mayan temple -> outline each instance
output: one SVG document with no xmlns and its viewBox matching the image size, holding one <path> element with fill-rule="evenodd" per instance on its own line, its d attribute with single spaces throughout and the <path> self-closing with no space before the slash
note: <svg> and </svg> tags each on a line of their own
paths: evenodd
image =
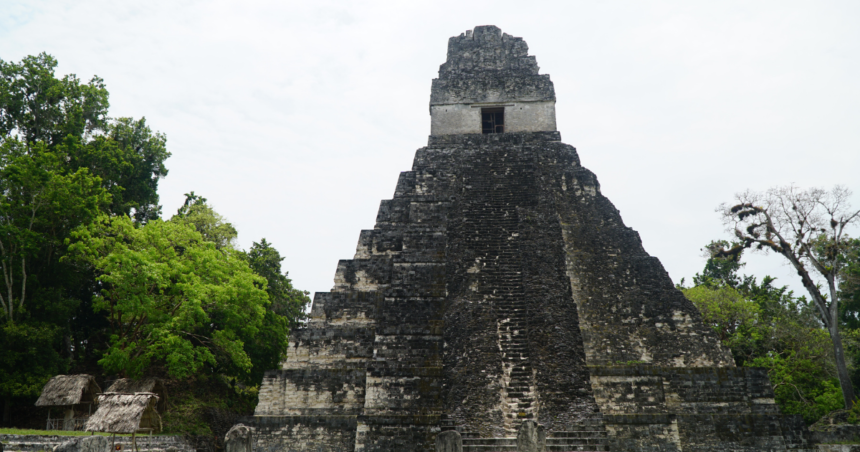
<svg viewBox="0 0 860 452">
<path fill-rule="evenodd" d="M 699 312 L 676 288 L 659 261 L 644 250 L 638 233 L 624 224 L 618 210 L 601 193 L 596 176 L 581 165 L 576 149 L 562 142 L 555 122 L 555 91 L 549 75 L 542 74 L 524 39 L 504 34 L 496 26 L 481 26 L 448 40 L 447 60 L 432 83 L 430 102 L 431 133 L 427 146 L 416 150 L 412 170 L 401 173 L 392 199 L 381 201 L 375 228 L 361 231 L 354 258 L 338 262 L 332 291 L 315 295 L 309 322 L 292 333 L 287 361 L 265 377 L 254 418 L 246 420 L 253 451 L 610 451 L 775 451 L 811 449 L 800 417 L 780 415 L 767 375 L 760 369 L 736 368 L 729 352 L 702 322 Z"/>
</svg>

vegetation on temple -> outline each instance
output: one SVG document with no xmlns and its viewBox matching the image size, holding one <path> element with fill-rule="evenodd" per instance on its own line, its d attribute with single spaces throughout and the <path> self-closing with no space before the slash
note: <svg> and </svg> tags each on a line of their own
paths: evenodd
<svg viewBox="0 0 860 452">
<path fill-rule="evenodd" d="M 833 346 L 836 369 L 842 391 L 845 409 L 852 408 L 855 396 L 847 368 L 845 354 L 839 329 L 839 283 L 843 277 L 843 270 L 847 264 L 845 257 L 852 243 L 846 234 L 845 228 L 860 222 L 860 210 L 854 210 L 850 205 L 850 191 L 844 187 L 837 186 L 831 191 L 815 188 L 803 190 L 793 186 L 773 188 L 763 193 L 747 191 L 736 196 L 736 203 L 731 206 L 725 204 L 720 207 L 724 222 L 740 241 L 732 247 L 717 250 L 717 256 L 729 256 L 751 247 L 757 250 L 774 252 L 785 258 L 796 271 L 811 299 L 811 304 L 818 312 L 819 318 L 829 333 Z M 824 287 L 817 281 L 816 277 L 823 279 Z"/>
<path fill-rule="evenodd" d="M 296 290 L 280 267 L 281 256 L 264 238 L 247 252 L 236 247 L 237 230 L 214 210 L 206 199 L 190 193 L 180 211 L 168 220 L 162 219 L 157 191 L 159 180 L 167 175 L 165 161 L 169 156 L 164 135 L 151 130 L 144 118 L 109 118 L 109 93 L 100 77 L 85 83 L 73 75 L 55 76 L 56 60 L 45 53 L 15 62 L 0 61 L 0 307 L 0 398 L 3 402 L 3 425 L 10 425 L 13 405 L 27 411 L 49 378 L 60 373 L 89 373 L 104 378 L 151 375 L 170 379 L 171 385 L 198 386 L 218 396 L 220 401 L 206 401 L 214 407 L 246 412 L 264 369 L 272 368 L 285 354 L 289 328 L 300 322 L 309 299 L 306 292 Z M 174 407 L 178 410 L 187 398 L 176 397 Z"/>
<path fill-rule="evenodd" d="M 821 319 L 820 312 L 805 296 L 797 296 L 785 286 L 777 286 L 775 278 L 767 276 L 760 281 L 754 276 L 737 274 L 744 265 L 741 260 L 745 249 L 727 241 L 714 241 L 703 249 L 709 257 L 704 269 L 694 277 L 692 287 L 685 287 L 683 279 L 679 287 L 700 310 L 704 320 L 717 334 L 722 342 L 730 347 L 737 366 L 766 367 L 774 389 L 776 400 L 785 414 L 801 414 L 807 423 L 813 423 L 827 413 L 845 407 L 837 371 L 832 340 Z M 847 369 L 854 385 L 860 383 L 860 305 L 860 240 L 851 240 L 842 257 L 844 264 L 840 287 L 840 330 L 849 363 Z M 733 249 L 733 253 L 726 253 L 725 249 Z"/>
</svg>

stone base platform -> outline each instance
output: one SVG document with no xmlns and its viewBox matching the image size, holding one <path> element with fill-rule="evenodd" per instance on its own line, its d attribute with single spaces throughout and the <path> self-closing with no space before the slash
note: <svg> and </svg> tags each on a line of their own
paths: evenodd
<svg viewBox="0 0 860 452">
<path fill-rule="evenodd" d="M 29 452 L 52 451 L 56 446 L 81 436 L 45 435 L 26 435 L 0 434 L 0 441 L 3 445 L 2 452 Z M 194 447 L 187 442 L 180 436 L 153 436 L 139 435 L 134 439 L 140 452 L 195 452 Z M 130 436 L 117 436 L 115 444 L 121 445 L 123 451 L 132 451 L 132 442 Z"/>
</svg>

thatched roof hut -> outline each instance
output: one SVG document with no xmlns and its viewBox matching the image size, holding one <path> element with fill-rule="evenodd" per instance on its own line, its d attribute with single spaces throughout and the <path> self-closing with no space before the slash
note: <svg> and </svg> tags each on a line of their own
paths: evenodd
<svg viewBox="0 0 860 452">
<path fill-rule="evenodd" d="M 142 431 L 152 431 L 157 432 L 161 430 L 161 419 L 156 409 L 158 398 L 157 394 L 149 393 L 123 394 L 118 393 L 105 393 L 98 396 L 98 409 L 88 420 L 85 427 L 85 431 L 116 433 L 134 433 Z"/>
<path fill-rule="evenodd" d="M 93 376 L 84 374 L 78 375 L 58 375 L 52 378 L 44 387 L 42 393 L 34 405 L 39 406 L 64 406 L 68 407 L 76 405 L 95 402 L 96 395 L 101 391 Z"/>
<path fill-rule="evenodd" d="M 137 379 L 124 378 L 115 380 L 105 392 L 108 393 L 122 393 L 126 394 L 143 393 L 152 393 L 158 396 L 159 399 L 157 409 L 161 413 L 166 412 L 167 404 L 167 397 L 165 387 L 162 380 L 155 378 L 151 378 Z"/>
</svg>

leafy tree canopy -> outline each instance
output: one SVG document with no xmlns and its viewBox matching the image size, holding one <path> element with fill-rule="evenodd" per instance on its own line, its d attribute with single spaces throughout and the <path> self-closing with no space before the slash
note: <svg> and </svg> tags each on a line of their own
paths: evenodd
<svg viewBox="0 0 860 452">
<path fill-rule="evenodd" d="M 753 276 L 738 276 L 737 271 L 745 265 L 740 261 L 743 248 L 731 255 L 722 253 L 730 244 L 719 240 L 706 246 L 709 257 L 702 273 L 694 276 L 694 287 L 678 286 L 701 312 L 704 322 L 713 329 L 724 345 L 730 347 L 737 366 L 766 367 L 777 401 L 785 414 L 801 414 L 809 425 L 825 414 L 842 406 L 843 402 L 830 336 L 818 318 L 816 309 L 803 297 L 798 298 L 785 287 L 775 287 L 773 277 L 766 277 L 760 282 Z"/>
<path fill-rule="evenodd" d="M 270 302 L 267 308 L 258 332 L 252 336 L 241 336 L 246 351 L 252 362 L 252 368 L 239 368 L 226 361 L 220 364 L 227 374 L 235 375 L 246 383 L 253 385 L 261 382 L 265 371 L 276 368 L 286 355 L 290 328 L 298 325 L 304 317 L 304 308 L 311 302 L 308 293 L 294 288 L 286 273 L 282 273 L 281 266 L 283 259 L 278 251 L 263 238 L 260 243 L 254 242 L 250 251 L 242 254 L 253 271 L 266 280 L 266 291 Z M 186 200 L 170 221 L 192 226 L 200 233 L 203 239 L 212 243 L 218 250 L 235 250 L 236 244 L 237 230 L 209 205 L 207 199 L 192 192 L 186 194 Z"/>
<path fill-rule="evenodd" d="M 51 258 L 64 252 L 62 240 L 75 225 L 87 222 L 97 216 L 110 200 L 110 196 L 100 185 L 100 179 L 91 175 L 85 167 L 69 172 L 64 167 L 64 156 L 61 151 L 51 151 L 42 143 L 34 143 L 30 149 L 16 138 L 0 141 L 0 270 L 3 274 L 0 296 L 1 318 L 11 323 L 26 312 L 28 297 L 39 290 L 40 270 L 55 267 Z"/>
<path fill-rule="evenodd" d="M 265 278 L 268 282 L 267 289 L 271 303 L 272 311 L 288 319 L 290 328 L 297 326 L 305 317 L 304 310 L 310 303 L 309 293 L 294 288 L 286 272 L 282 272 L 281 263 L 284 259 L 280 254 L 264 237 L 260 242 L 254 242 L 248 254 L 249 265 L 259 275 Z"/>
<path fill-rule="evenodd" d="M 216 366 L 218 358 L 239 369 L 248 370 L 252 365 L 241 338 L 252 337 L 258 333 L 269 302 L 265 289 L 266 281 L 254 273 L 239 253 L 231 249 L 218 249 L 191 226 L 181 221 L 153 221 L 137 228 L 129 217 L 102 218 L 73 232 L 70 252 L 73 258 L 96 269 L 100 286 L 94 305 L 95 309 L 106 313 L 110 322 L 109 348 L 99 362 L 107 372 L 140 377 L 152 363 L 162 365 L 171 376 L 183 378 L 196 372 L 206 365 Z"/>
<path fill-rule="evenodd" d="M 59 344 L 55 343 L 61 337 L 58 331 L 59 327 L 54 324 L 43 322 L 29 322 L 25 324 L 18 324 L 12 323 L 0 324 L 0 353 L 0 393 L 10 397 L 35 397 L 39 395 L 43 387 L 51 377 L 65 371 L 67 363 L 62 358 L 57 351 Z"/>
<path fill-rule="evenodd" d="M 215 244 L 216 248 L 220 249 L 225 248 L 235 249 L 238 233 L 231 223 L 227 222 L 226 219 L 219 214 L 208 204 L 207 199 L 196 195 L 193 191 L 184 195 L 186 199 L 183 205 L 178 210 L 172 221 L 179 221 L 193 226 L 202 236 L 206 240 Z"/>
<path fill-rule="evenodd" d="M 852 239 L 848 241 L 846 252 L 842 256 L 845 262 L 842 273 L 841 283 L 839 289 L 842 302 L 840 306 L 840 319 L 844 327 L 848 329 L 860 329 L 860 239 Z"/>
<path fill-rule="evenodd" d="M 73 73 L 58 79 L 54 73 L 58 61 L 44 53 L 28 57 L 17 63 L 0 60 L 0 139 L 21 141 L 28 155 L 47 149 L 62 156 L 67 171 L 73 172 L 86 167 L 92 175 L 100 177 L 102 187 L 112 195 L 109 213 L 132 215 L 138 221 L 144 222 L 159 216 L 157 181 L 168 173 L 164 161 L 171 155 L 166 149 L 166 139 L 163 134 L 151 132 L 144 119 L 121 118 L 113 119 L 108 118 L 109 95 L 102 78 L 94 77 L 87 83 L 82 83 Z"/>
<path fill-rule="evenodd" d="M 833 345 L 835 361 L 845 408 L 850 410 L 854 403 L 855 395 L 848 367 L 842 338 L 839 332 L 840 322 L 840 292 L 838 288 L 845 273 L 846 254 L 852 242 L 846 233 L 847 228 L 860 222 L 860 211 L 850 207 L 850 190 L 838 185 L 829 191 L 819 188 L 801 189 L 792 185 L 772 188 L 763 193 L 748 191 L 737 195 L 734 205 L 722 204 L 720 208 L 724 223 L 739 241 L 730 249 L 721 248 L 716 250 L 716 256 L 725 257 L 739 253 L 744 247 L 767 252 L 771 251 L 784 257 L 795 269 L 809 295 L 821 321 L 828 331 Z M 814 281 L 816 277 L 824 279 L 826 290 Z"/>
<path fill-rule="evenodd" d="M 102 79 L 95 77 L 85 83 L 73 75 L 55 76 L 57 60 L 44 53 L 14 62 L 0 60 L 0 274 L 0 320 L 3 330 L 0 334 L 0 396 L 5 400 L 4 421 L 9 421 L 10 398 L 28 396 L 61 369 L 66 369 L 77 351 L 93 352 L 104 319 L 91 313 L 91 299 L 96 287 L 92 271 L 60 260 L 67 252 L 65 241 L 73 229 L 103 214 L 119 215 L 132 214 L 141 224 L 158 216 L 157 182 L 167 173 L 164 162 L 168 157 L 164 136 L 149 130 L 144 119 L 108 118 L 108 92 Z"/>
<path fill-rule="evenodd" d="M 250 373 L 246 375 L 246 381 L 251 384 L 259 384 L 262 380 L 265 371 L 276 368 L 286 355 L 288 343 L 288 334 L 291 328 L 298 326 L 305 317 L 304 310 L 310 303 L 308 292 L 295 289 L 286 273 L 282 273 L 281 266 L 282 258 L 280 253 L 263 238 L 259 243 L 255 241 L 246 256 L 251 268 L 259 275 L 267 280 L 266 288 L 271 302 L 260 332 L 257 336 L 246 341 L 246 349 L 253 360 L 253 367 Z"/>
</svg>

